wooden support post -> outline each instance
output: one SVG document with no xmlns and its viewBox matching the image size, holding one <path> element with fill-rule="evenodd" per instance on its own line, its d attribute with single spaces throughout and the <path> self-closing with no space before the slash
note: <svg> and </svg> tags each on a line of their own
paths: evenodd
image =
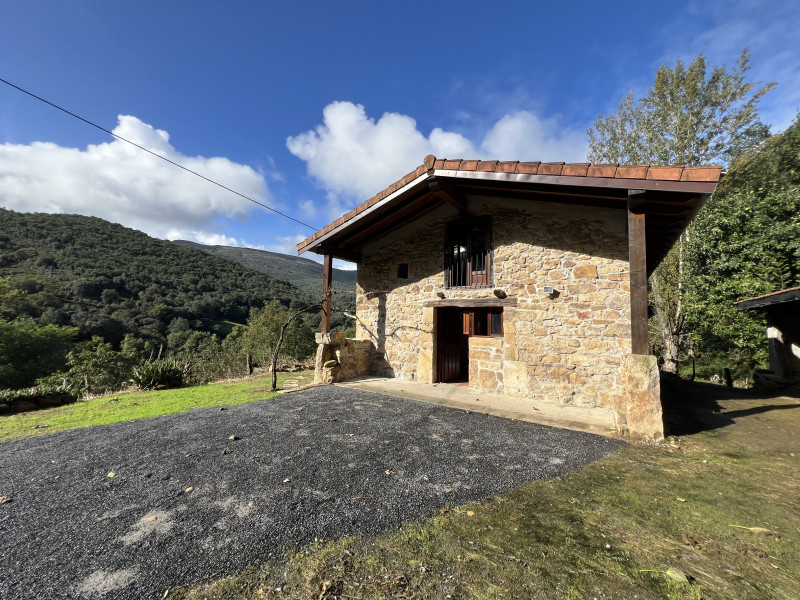
<svg viewBox="0 0 800 600">
<path fill-rule="evenodd" d="M 628 228 L 630 279 L 631 317 L 631 332 L 632 354 L 649 355 L 647 280 L 646 245 L 644 202 L 643 192 L 639 190 L 628 190 Z"/>
<path fill-rule="evenodd" d="M 332 257 L 329 253 L 324 255 L 323 280 L 322 322 L 321 324 L 322 334 L 329 334 L 331 329 L 332 295 Z"/>
</svg>

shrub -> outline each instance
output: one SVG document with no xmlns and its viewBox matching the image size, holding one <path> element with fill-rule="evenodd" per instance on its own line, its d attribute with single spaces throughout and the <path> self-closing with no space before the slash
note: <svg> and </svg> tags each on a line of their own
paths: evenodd
<svg viewBox="0 0 800 600">
<path fill-rule="evenodd" d="M 158 387 L 179 387 L 188 376 L 189 374 L 190 363 L 180 361 L 174 358 L 167 358 L 152 361 L 148 360 L 134 367 L 132 379 L 140 388 L 147 389 Z"/>
</svg>

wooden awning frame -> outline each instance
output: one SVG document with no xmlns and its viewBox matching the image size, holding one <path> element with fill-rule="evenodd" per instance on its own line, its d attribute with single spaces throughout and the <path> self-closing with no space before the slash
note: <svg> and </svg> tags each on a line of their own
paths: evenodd
<svg viewBox="0 0 800 600">
<path fill-rule="evenodd" d="M 638 203 L 636 212 L 644 215 L 647 245 L 647 274 L 651 273 L 664 257 L 716 186 L 716 181 L 666 181 L 660 180 L 485 172 L 432 169 L 419 175 L 371 205 L 359 207 L 357 214 L 338 220 L 298 245 L 298 254 L 308 251 L 358 263 L 361 259 L 361 251 L 367 245 L 443 206 L 451 206 L 461 213 L 465 212 L 468 198 L 477 196 L 520 199 L 533 201 L 628 210 L 629 191 L 637 191 Z"/>
</svg>

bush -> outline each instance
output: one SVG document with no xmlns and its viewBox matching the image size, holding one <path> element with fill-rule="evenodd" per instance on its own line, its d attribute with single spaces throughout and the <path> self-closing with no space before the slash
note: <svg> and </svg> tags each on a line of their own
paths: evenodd
<svg viewBox="0 0 800 600">
<path fill-rule="evenodd" d="M 164 388 L 177 387 L 181 386 L 184 380 L 188 377 L 189 373 L 190 363 L 180 361 L 174 358 L 167 358 L 153 361 L 149 360 L 135 367 L 134 366 L 132 379 L 140 388 L 149 389 L 160 387 Z"/>
<path fill-rule="evenodd" d="M 21 402 L 32 402 L 40 408 L 51 407 L 73 402 L 77 399 L 77 392 L 64 377 L 59 379 L 52 376 L 47 379 L 52 381 L 38 381 L 35 387 L 16 390 L 0 390 L 0 404 L 9 407 L 2 412 L 12 412 L 15 404 Z"/>
</svg>

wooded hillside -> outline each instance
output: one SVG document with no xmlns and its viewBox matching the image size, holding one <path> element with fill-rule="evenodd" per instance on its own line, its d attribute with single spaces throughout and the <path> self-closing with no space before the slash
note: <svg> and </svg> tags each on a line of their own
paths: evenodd
<svg viewBox="0 0 800 600">
<path fill-rule="evenodd" d="M 307 258 L 250 248 L 215 245 L 206 245 L 184 240 L 177 240 L 173 243 L 201 250 L 222 258 L 236 262 L 246 267 L 266 274 L 278 279 L 290 282 L 311 296 L 316 298 L 322 294 L 323 269 L 321 264 Z M 355 302 L 356 270 L 333 269 L 333 286 L 337 303 L 354 310 Z"/>
<path fill-rule="evenodd" d="M 169 333 L 178 328 L 226 333 L 232 323 L 245 323 L 251 307 L 262 307 L 266 301 L 275 299 L 285 306 L 311 303 L 313 298 L 290 284 L 201 251 L 152 238 L 141 232 L 96 218 L 73 215 L 27 214 L 0 209 L 0 277 L 7 277 L 12 287 L 20 291 L 16 305 L 0 307 L 0 317 L 30 316 L 39 324 L 71 325 L 77 327 L 80 340 L 97 335 L 117 346 L 127 333 L 138 337 L 164 341 Z"/>
</svg>

